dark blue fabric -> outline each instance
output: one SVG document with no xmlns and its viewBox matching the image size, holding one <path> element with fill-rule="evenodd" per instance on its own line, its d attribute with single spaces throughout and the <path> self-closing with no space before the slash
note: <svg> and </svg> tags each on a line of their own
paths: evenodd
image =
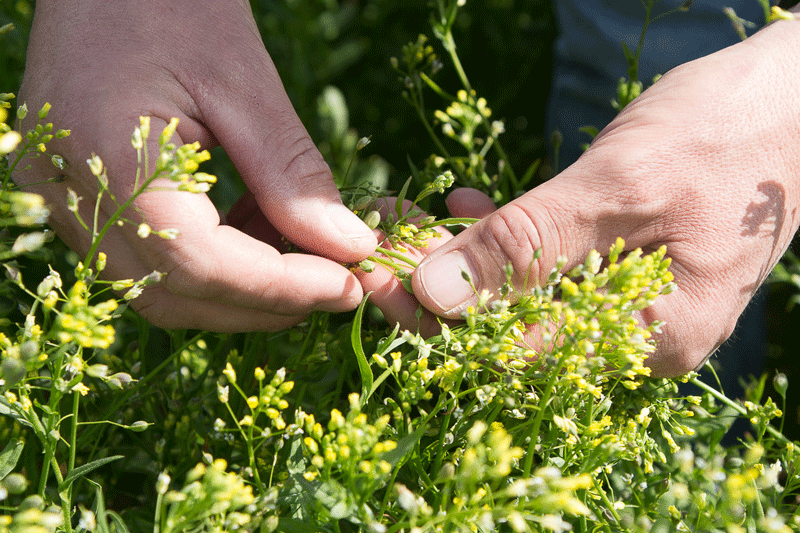
<svg viewBox="0 0 800 533">
<path fill-rule="evenodd" d="M 592 125 L 602 129 L 616 114 L 610 102 L 615 97 L 618 80 L 628 72 L 622 46 L 623 41 L 632 52 L 636 49 L 644 22 L 645 10 L 639 0 L 557 0 L 554 5 L 560 30 L 554 48 L 554 74 L 548 113 L 548 132 L 558 129 L 566 139 L 560 156 L 562 169 L 580 156 L 579 146 L 590 139 L 578 130 L 581 126 Z M 730 21 L 723 11 L 724 6 L 732 7 L 739 16 L 760 25 L 763 21 L 763 12 L 757 0 L 695 0 L 687 11 L 671 13 L 651 22 L 645 38 L 638 77 L 648 86 L 655 75 L 664 73 L 680 64 L 714 52 L 740 41 Z M 657 3 L 653 13 L 657 16 L 673 9 L 684 2 L 677 0 L 664 0 Z"/>
</svg>

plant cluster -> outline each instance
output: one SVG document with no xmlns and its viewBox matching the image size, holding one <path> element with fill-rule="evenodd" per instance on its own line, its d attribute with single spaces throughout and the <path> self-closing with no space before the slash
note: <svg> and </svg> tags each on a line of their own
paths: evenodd
<svg viewBox="0 0 800 533">
<path fill-rule="evenodd" d="M 173 145 L 174 119 L 159 135 L 155 168 L 148 166 L 149 121 L 144 117 L 130 139 L 140 163 L 132 198 L 117 198 L 110 192 L 103 161 L 89 154 L 86 162 L 98 183 L 97 204 L 108 198 L 116 208 L 110 218 L 79 219 L 93 239 L 88 254 L 58 263 L 42 197 L 18 189 L 9 178 L 29 157 L 48 157 L 58 169 L 64 161 L 48 152 L 48 141 L 70 134 L 47 122 L 48 104 L 38 111 L 36 126 L 23 134 L 6 122 L 13 95 L 5 94 L 0 107 L 0 253 L 5 275 L 0 291 L 13 304 L 0 311 L 0 532 L 144 531 L 365 532 L 725 531 L 787 532 L 800 530 L 800 447 L 781 433 L 788 383 L 781 373 L 772 378 L 776 399 L 765 395 L 767 377 L 751 382 L 745 400 L 733 400 L 692 372 L 680 380 L 651 379 L 646 361 L 661 323 L 639 324 L 634 315 L 674 288 L 667 250 L 628 250 L 621 238 L 608 250 L 594 251 L 569 273 L 559 264 L 540 287 L 516 287 L 509 281 L 495 295 L 484 291 L 458 324 L 444 325 L 432 338 L 381 323 L 366 298 L 354 315 L 315 314 L 286 332 L 231 335 L 153 329 L 125 305 L 163 277 L 157 271 L 139 280 L 102 280 L 107 257 L 98 249 L 103 237 L 117 225 L 134 225 L 140 238 L 181 238 L 168 228 L 153 229 L 132 206 L 136 197 L 166 188 L 206 193 L 216 178 L 200 168 L 210 155 L 195 144 Z M 406 252 L 424 246 L 441 225 L 468 226 L 470 219 L 437 219 L 424 213 L 430 201 L 455 183 L 481 188 L 499 202 L 511 201 L 531 180 L 538 162 L 517 177 L 501 141 L 504 128 L 469 82 L 456 51 L 453 28 L 463 1 L 435 0 L 432 41 L 422 36 L 408 45 L 394 64 L 406 97 L 430 136 L 436 151 L 400 185 L 394 195 L 373 180 L 376 163 L 355 156 L 368 145 L 347 127 L 329 129 L 338 136 L 330 145 L 351 150 L 335 171 L 345 202 L 386 238 L 360 269 L 388 268 L 404 282 L 415 265 Z M 748 420 L 751 429 L 735 443 L 723 439 L 737 418 Z M 435 76 L 451 67 L 461 87 L 448 92 Z M 80 198 L 70 190 L 64 200 L 78 218 Z M 795 269 L 785 267 L 781 275 L 796 282 Z M 445 50 L 447 63 L 437 57 L 433 42 Z M 16 108 L 17 120 L 28 114 L 24 104 Z"/>
</svg>

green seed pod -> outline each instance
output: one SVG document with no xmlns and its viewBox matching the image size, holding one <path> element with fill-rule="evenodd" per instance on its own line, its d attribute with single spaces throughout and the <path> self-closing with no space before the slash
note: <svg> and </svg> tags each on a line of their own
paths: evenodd
<svg viewBox="0 0 800 533">
<path fill-rule="evenodd" d="M 379 211 L 373 210 L 368 213 L 364 219 L 365 224 L 371 229 L 375 229 L 381 221 L 381 217 Z"/>
<path fill-rule="evenodd" d="M 37 342 L 32 340 L 28 340 L 21 344 L 19 348 L 20 359 L 24 362 L 30 361 L 39 356 L 40 348 Z"/>
<path fill-rule="evenodd" d="M 773 379 L 773 385 L 775 389 L 780 395 L 781 397 L 785 397 L 788 387 L 788 381 L 786 375 L 782 373 L 777 373 Z"/>
<path fill-rule="evenodd" d="M 18 511 L 20 512 L 32 509 L 36 509 L 41 511 L 45 509 L 45 503 L 42 497 L 36 494 L 27 497 L 19 504 Z"/>
<path fill-rule="evenodd" d="M 364 271 L 364 272 L 369 273 L 373 272 L 376 266 L 374 262 L 369 260 L 364 260 L 359 264 L 359 268 Z"/>
<path fill-rule="evenodd" d="M 11 473 L 2 480 L 2 485 L 6 488 L 9 493 L 14 495 L 23 493 L 27 489 L 28 483 L 27 479 L 22 474 L 16 473 Z"/>
<path fill-rule="evenodd" d="M 148 423 L 142 420 L 140 420 L 135 422 L 127 428 L 135 432 L 141 432 L 145 430 L 146 430 L 149 425 Z"/>
<path fill-rule="evenodd" d="M 375 199 L 371 196 L 364 196 L 355 200 L 353 204 L 353 210 L 360 211 L 367 208 Z"/>
<path fill-rule="evenodd" d="M 412 295 L 414 294 L 411 277 L 405 277 L 405 278 L 401 280 L 401 282 L 403 286 L 408 293 Z"/>
<path fill-rule="evenodd" d="M 18 359 L 6 358 L 0 364 L 0 377 L 5 380 L 5 385 L 13 386 L 20 382 L 25 376 L 27 372 L 25 364 Z"/>
</svg>

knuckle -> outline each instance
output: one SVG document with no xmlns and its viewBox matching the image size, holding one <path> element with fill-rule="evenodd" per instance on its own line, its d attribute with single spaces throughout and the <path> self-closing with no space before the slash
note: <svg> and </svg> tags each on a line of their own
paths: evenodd
<svg viewBox="0 0 800 533">
<path fill-rule="evenodd" d="M 307 178 L 330 174 L 330 169 L 303 126 L 296 117 L 287 117 L 280 121 L 275 130 L 273 141 L 276 148 L 276 154 L 282 163 L 279 168 L 283 173 L 296 179 Z"/>
<path fill-rule="evenodd" d="M 539 226 L 527 209 L 513 203 L 497 211 L 485 219 L 483 230 L 479 235 L 483 246 L 491 254 L 497 267 L 498 275 L 502 275 L 503 267 L 510 262 L 514 270 L 514 282 L 521 282 L 528 278 L 532 280 L 538 280 L 538 268 L 534 259 L 536 250 L 543 246 Z"/>
</svg>

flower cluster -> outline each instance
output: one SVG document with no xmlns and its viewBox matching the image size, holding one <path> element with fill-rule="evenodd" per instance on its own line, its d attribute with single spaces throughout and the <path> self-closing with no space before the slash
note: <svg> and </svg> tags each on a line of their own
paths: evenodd
<svg viewBox="0 0 800 533">
<path fill-rule="evenodd" d="M 186 486 L 179 490 L 169 490 L 170 478 L 163 472 L 159 477 L 156 488 L 164 509 L 162 516 L 156 517 L 161 523 L 161 532 L 177 532 L 191 530 L 198 527 L 208 530 L 228 531 L 249 528 L 254 510 L 251 506 L 256 501 L 251 488 L 242 478 L 235 474 L 227 471 L 227 462 L 222 459 L 214 459 L 207 465 L 201 462 L 186 475 Z"/>
<path fill-rule="evenodd" d="M 12 515 L 8 514 L 0 515 L 0 533 L 53 533 L 63 526 L 63 516 L 57 507 L 49 507 L 45 508 L 44 502 L 41 497 L 34 496 L 25 499 L 22 505 L 19 506 L 17 512 Z"/>
<path fill-rule="evenodd" d="M 397 442 L 391 438 L 390 418 L 388 414 L 381 416 L 376 420 L 370 421 L 366 414 L 361 412 L 359 394 L 353 392 L 349 397 L 349 410 L 345 416 L 337 409 L 331 410 L 329 420 L 325 428 L 315 419 L 314 415 L 299 411 L 296 417 L 296 424 L 303 429 L 306 436 L 303 440 L 304 449 L 310 457 L 310 467 L 304 476 L 309 482 L 321 475 L 326 478 L 341 478 L 346 485 L 355 484 L 366 492 L 384 483 L 392 470 L 393 466 L 385 457 L 397 447 Z"/>
<path fill-rule="evenodd" d="M 63 306 L 56 316 L 53 330 L 59 343 L 64 344 L 74 342 L 85 348 L 106 348 L 113 343 L 115 331 L 113 327 L 109 322 L 118 306 L 117 300 L 110 299 L 94 305 L 89 304 L 89 289 L 83 281 L 78 281 L 70 288 Z"/>
</svg>

